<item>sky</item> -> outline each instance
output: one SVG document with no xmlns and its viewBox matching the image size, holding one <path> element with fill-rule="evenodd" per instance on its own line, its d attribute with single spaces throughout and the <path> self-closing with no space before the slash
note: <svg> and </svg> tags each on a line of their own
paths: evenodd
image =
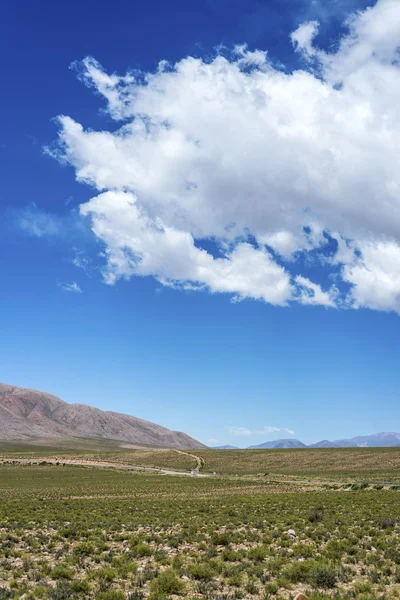
<svg viewBox="0 0 400 600">
<path fill-rule="evenodd" d="M 0 304 L 0 381 L 50 392 L 62 399 L 134 415 L 187 433 L 209 445 L 230 444 L 243 447 L 281 438 L 297 438 L 307 443 L 400 429 L 399 375 L 400 291 L 400 54 L 400 5 L 397 0 L 286 0 L 177 0 L 60 2 L 4 0 L 0 7 L 2 92 L 0 118 Z"/>
</svg>

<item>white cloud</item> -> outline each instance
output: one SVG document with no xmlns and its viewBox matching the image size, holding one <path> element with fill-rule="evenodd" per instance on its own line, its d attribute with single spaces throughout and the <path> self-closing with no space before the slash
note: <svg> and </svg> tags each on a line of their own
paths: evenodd
<svg viewBox="0 0 400 600">
<path fill-rule="evenodd" d="M 69 283 L 63 282 L 62 282 L 58 284 L 59 287 L 65 291 L 69 292 L 82 293 L 83 291 L 80 287 L 76 282 Z"/>
<path fill-rule="evenodd" d="M 228 427 L 228 431 L 231 435 L 240 436 L 247 436 L 268 434 L 280 432 L 285 432 L 289 434 L 293 435 L 296 433 L 292 430 L 287 428 L 280 428 L 272 426 L 266 426 L 260 429 L 256 429 L 252 430 L 245 427 L 234 427 L 230 426 L 232 427 Z"/>
<path fill-rule="evenodd" d="M 79 268 L 83 269 L 86 274 L 89 275 L 90 273 L 90 267 L 91 263 L 90 259 L 86 254 L 86 253 L 81 250 L 74 248 L 74 256 L 72 259 L 72 264 L 78 268 Z"/>
<path fill-rule="evenodd" d="M 105 276 L 107 282 L 112 283 L 120 277 L 129 277 L 134 274 L 141 275 L 153 275 L 164 284 L 173 285 L 188 282 L 192 282 L 200 287 L 205 286 L 212 292 L 229 292 L 235 294 L 238 298 L 251 297 L 264 300 L 273 304 L 284 305 L 291 292 L 290 278 L 283 268 L 275 263 L 266 249 L 256 249 L 248 243 L 242 242 L 227 250 L 222 258 L 215 258 L 204 250 L 195 246 L 195 240 L 189 232 L 166 226 L 158 219 L 152 220 L 141 210 L 134 195 L 124 192 L 110 192 L 103 193 L 81 206 L 81 211 L 84 216 L 90 215 L 92 220 L 92 228 L 97 237 L 105 243 L 107 250 L 107 268 Z"/>
<path fill-rule="evenodd" d="M 291 435 L 295 435 L 296 432 L 295 431 L 288 428 L 283 428 L 283 430 L 281 430 Z"/>
<path fill-rule="evenodd" d="M 379 0 L 375 6 L 348 19 L 349 33 L 342 38 L 336 51 L 328 54 L 314 44 L 319 25 L 314 21 L 303 24 L 291 35 L 295 49 L 305 57 L 305 69 L 289 74 L 274 67 L 264 51 L 249 52 L 245 46 L 238 46 L 230 59 L 217 55 L 210 63 L 190 56 L 171 66 L 162 61 L 155 73 L 108 75 L 94 59 L 88 58 L 79 65 L 81 80 L 105 98 L 110 116 L 123 123 L 117 131 L 88 131 L 68 116 L 61 116 L 59 146 L 52 153 L 75 168 L 77 179 L 94 187 L 99 194 L 81 207 L 81 213 L 90 217 L 94 234 L 104 243 L 106 260 L 104 276 L 107 283 L 137 275 L 152 275 L 165 285 L 231 294 L 237 299 L 252 298 L 283 306 L 291 302 L 327 306 L 367 307 L 380 310 L 399 310 L 397 254 L 400 242 L 400 172 L 397 159 L 400 149 L 400 3 L 396 0 Z M 322 265 L 337 268 L 337 280 L 352 286 L 347 296 L 334 285 L 330 289 L 310 280 L 304 272 L 291 276 L 299 257 L 310 254 L 323 256 Z M 338 242 L 337 255 L 326 259 L 324 230 Z M 214 240 L 217 250 L 213 255 L 200 247 L 203 239 Z"/>
<path fill-rule="evenodd" d="M 247 428 L 243 427 L 228 427 L 228 431 L 231 435 L 240 436 L 245 436 L 252 435 L 252 431 Z"/>
<path fill-rule="evenodd" d="M 312 282 L 309 279 L 302 276 L 296 276 L 294 281 L 298 284 L 299 292 L 298 301 L 303 304 L 318 305 L 322 305 L 328 307 L 335 307 L 335 299 L 338 292 L 336 287 L 331 286 L 330 290 L 326 292 L 322 290 L 320 285 Z"/>
<path fill-rule="evenodd" d="M 213 438 L 209 438 L 207 441 L 208 444 L 216 444 L 220 443 L 218 439 Z"/>
<path fill-rule="evenodd" d="M 308 56 L 312 56 L 315 54 L 315 50 L 313 46 L 313 42 L 314 38 L 318 33 L 319 23 L 316 21 L 310 21 L 305 23 L 304 23 L 295 31 L 291 35 L 291 39 L 296 51 L 303 52 Z"/>
<path fill-rule="evenodd" d="M 257 433 L 270 433 L 277 432 L 281 431 L 281 429 L 276 427 L 267 426 Z"/>
<path fill-rule="evenodd" d="M 362 253 L 360 257 L 354 257 L 352 262 L 344 266 L 343 279 L 353 285 L 350 297 L 355 307 L 369 307 L 379 310 L 391 310 L 400 313 L 400 245 L 394 242 L 386 242 L 382 241 L 376 242 L 370 242 L 362 245 L 360 249 Z"/>
<path fill-rule="evenodd" d="M 60 232 L 60 221 L 56 216 L 41 209 L 34 203 L 33 203 L 14 213 L 18 226 L 27 233 L 36 237 L 45 237 L 58 236 Z"/>
</svg>

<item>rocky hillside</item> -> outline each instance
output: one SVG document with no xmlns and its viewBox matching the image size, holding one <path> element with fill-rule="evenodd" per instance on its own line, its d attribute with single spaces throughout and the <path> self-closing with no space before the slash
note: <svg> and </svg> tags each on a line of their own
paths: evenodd
<svg viewBox="0 0 400 600">
<path fill-rule="evenodd" d="M 33 438 L 50 439 L 69 438 L 73 437 L 84 438 L 100 438 L 140 444 L 154 445 L 167 448 L 190 449 L 206 447 L 199 442 L 182 432 L 176 432 L 155 424 L 132 416 L 110 411 L 105 411 L 89 406 L 81 404 L 69 404 L 50 394 L 34 390 L 16 387 L 5 384 L 0 384 L 0 439 L 9 441 L 16 440 L 27 441 Z"/>
</svg>

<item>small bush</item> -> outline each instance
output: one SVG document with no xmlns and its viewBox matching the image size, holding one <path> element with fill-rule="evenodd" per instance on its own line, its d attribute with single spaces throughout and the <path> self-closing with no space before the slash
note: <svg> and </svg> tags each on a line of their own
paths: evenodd
<svg viewBox="0 0 400 600">
<path fill-rule="evenodd" d="M 90 586 L 87 580 L 76 580 L 78 581 L 73 581 L 71 584 L 71 589 L 76 592 L 81 593 L 86 593 L 90 590 Z"/>
<path fill-rule="evenodd" d="M 73 577 L 73 571 L 67 567 L 63 565 L 59 565 L 53 570 L 52 575 L 53 579 L 58 579 L 71 580 Z"/>
<path fill-rule="evenodd" d="M 128 600 L 144 600 L 144 594 L 139 590 L 134 590 L 128 594 Z"/>
<path fill-rule="evenodd" d="M 315 508 L 311 509 L 308 515 L 308 520 L 313 523 L 321 521 L 323 517 L 323 511 L 321 507 L 317 507 L 319 508 Z"/>
<path fill-rule="evenodd" d="M 162 573 L 152 580 L 150 585 L 151 597 L 154 600 L 163 600 L 167 596 L 174 594 L 178 595 L 182 593 L 184 589 L 184 582 L 179 579 L 173 569 L 168 569 Z"/>
<path fill-rule="evenodd" d="M 150 556 L 154 553 L 152 549 L 148 544 L 144 543 L 140 543 L 132 547 L 132 553 L 135 557 L 139 557 L 141 558 L 145 557 Z"/>
<path fill-rule="evenodd" d="M 90 542 L 84 542 L 79 544 L 74 548 L 73 553 L 74 555 L 79 556 L 89 556 L 93 554 L 95 550 L 94 545 Z"/>
<path fill-rule="evenodd" d="M 396 521 L 393 517 L 389 516 L 388 516 L 378 522 L 379 527 L 382 529 L 388 529 L 393 527 L 396 525 Z"/>
<path fill-rule="evenodd" d="M 248 555 L 247 553 L 248 558 L 254 562 L 263 562 L 266 557 L 268 554 L 268 549 L 264 546 L 256 546 L 248 551 Z"/>
<path fill-rule="evenodd" d="M 56 586 L 56 587 L 51 590 L 48 596 L 50 600 L 77 600 L 78 596 L 73 593 L 72 589 L 70 584 L 65 581 L 60 581 Z"/>
<path fill-rule="evenodd" d="M 337 579 L 337 575 L 334 569 L 328 565 L 315 566 L 311 573 L 311 582 L 314 587 L 321 588 L 331 588 L 335 587 Z"/>
<path fill-rule="evenodd" d="M 125 600 L 126 596 L 124 592 L 115 590 L 106 590 L 108 591 L 101 592 L 96 595 L 96 600 Z"/>
<path fill-rule="evenodd" d="M 225 532 L 218 534 L 214 534 L 212 538 L 213 543 L 217 546 L 219 545 L 226 546 L 230 544 L 232 540 L 232 539 L 229 533 Z"/>
<path fill-rule="evenodd" d="M 198 580 L 211 580 L 216 574 L 212 567 L 207 563 L 203 563 L 194 563 L 189 566 L 189 573 L 192 578 Z"/>
</svg>

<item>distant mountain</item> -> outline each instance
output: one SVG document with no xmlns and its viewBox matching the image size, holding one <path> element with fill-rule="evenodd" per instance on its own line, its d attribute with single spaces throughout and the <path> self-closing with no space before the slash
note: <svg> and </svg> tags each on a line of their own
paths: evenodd
<svg viewBox="0 0 400 600">
<path fill-rule="evenodd" d="M 357 447 L 357 445 L 349 440 L 340 440 L 334 441 L 324 440 L 317 443 L 309 445 L 308 447 L 311 448 L 344 448 Z"/>
<path fill-rule="evenodd" d="M 306 448 L 307 446 L 299 440 L 293 439 L 281 439 L 279 440 L 270 441 L 262 444 L 248 447 L 248 449 L 269 449 L 302 448 Z"/>
<path fill-rule="evenodd" d="M 173 431 L 155 424 L 132 416 L 110 411 L 105 411 L 82 404 L 69 404 L 50 394 L 34 390 L 16 387 L 0 383 L 0 440 L 13 441 L 13 440 L 30 441 L 37 439 L 100 438 L 169 448 L 186 449 L 205 448 L 207 447 L 184 433 Z"/>
<path fill-rule="evenodd" d="M 225 445 L 221 446 L 216 446 L 211 449 L 224 450 L 238 450 L 239 448 L 235 446 L 229 445 Z"/>
<path fill-rule="evenodd" d="M 359 436 L 346 440 L 354 444 L 357 446 L 373 447 L 377 447 L 398 446 L 400 443 L 400 433 L 390 432 L 382 432 L 374 435 Z"/>
<path fill-rule="evenodd" d="M 390 432 L 384 432 L 373 435 L 359 436 L 352 438 L 332 441 L 324 440 L 307 446 L 297 439 L 286 439 L 270 441 L 259 445 L 251 446 L 247 449 L 273 449 L 296 448 L 346 448 L 369 447 L 391 447 L 400 446 L 400 433 Z"/>
<path fill-rule="evenodd" d="M 311 448 L 342 448 L 346 447 L 350 448 L 359 447 L 391 447 L 400 445 L 400 434 L 393 432 L 382 432 L 374 435 L 358 436 L 353 438 L 340 440 L 331 441 L 325 440 L 309 446 Z"/>
</svg>

